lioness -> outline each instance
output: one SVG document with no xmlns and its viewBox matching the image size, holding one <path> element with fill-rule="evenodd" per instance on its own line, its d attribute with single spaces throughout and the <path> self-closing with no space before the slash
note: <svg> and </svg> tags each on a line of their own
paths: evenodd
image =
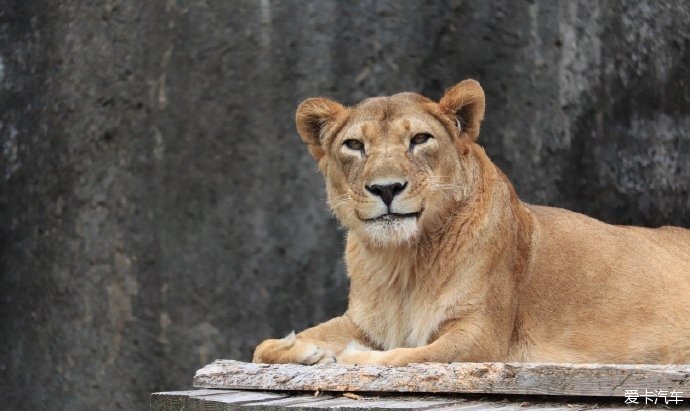
<svg viewBox="0 0 690 411">
<path fill-rule="evenodd" d="M 349 306 L 345 314 L 295 335 L 263 341 L 254 351 L 254 362 L 311 364 L 332 362 L 400 366 L 410 363 L 467 361 L 639 363 L 690 363 L 690 230 L 675 227 L 649 228 L 610 225 L 578 213 L 556 208 L 530 205 L 520 201 L 508 179 L 491 161 L 476 142 L 485 108 L 484 92 L 478 82 L 466 79 L 447 91 L 438 103 L 412 92 L 368 99 L 350 109 L 325 98 L 309 98 L 299 106 L 296 116 L 297 129 L 326 179 L 329 206 L 348 231 L 345 256 L 350 280 Z"/>
</svg>

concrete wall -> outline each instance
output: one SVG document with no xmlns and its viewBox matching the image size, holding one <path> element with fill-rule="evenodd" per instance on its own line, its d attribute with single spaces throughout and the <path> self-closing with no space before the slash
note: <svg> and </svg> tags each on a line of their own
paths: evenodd
<svg viewBox="0 0 690 411">
<path fill-rule="evenodd" d="M 12 409 L 145 409 L 150 391 L 189 388 L 194 370 L 218 357 L 248 360 L 254 345 L 262 339 L 312 325 L 344 310 L 347 286 L 342 260 L 342 233 L 325 206 L 321 178 L 294 131 L 293 112 L 301 98 L 324 94 L 350 104 L 366 97 L 408 90 L 438 98 L 444 89 L 467 77 L 479 78 L 488 94 L 487 114 L 480 140 L 527 201 L 568 207 L 615 223 L 690 225 L 690 73 L 690 3 L 669 1 L 384 1 L 170 0 L 166 1 L 0 0 L 0 403 Z"/>
</svg>

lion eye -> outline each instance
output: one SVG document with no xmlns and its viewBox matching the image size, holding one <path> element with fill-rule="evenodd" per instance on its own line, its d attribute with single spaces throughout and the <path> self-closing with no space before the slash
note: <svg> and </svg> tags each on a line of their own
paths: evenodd
<svg viewBox="0 0 690 411">
<path fill-rule="evenodd" d="M 343 144 L 349 148 L 349 149 L 357 151 L 363 151 L 364 149 L 364 145 L 361 141 L 354 139 L 347 139 L 349 140 L 345 140 Z"/>
<path fill-rule="evenodd" d="M 433 138 L 434 137 L 427 133 L 422 133 L 414 136 L 410 141 L 410 146 L 418 145 L 426 143 L 429 139 Z"/>
</svg>

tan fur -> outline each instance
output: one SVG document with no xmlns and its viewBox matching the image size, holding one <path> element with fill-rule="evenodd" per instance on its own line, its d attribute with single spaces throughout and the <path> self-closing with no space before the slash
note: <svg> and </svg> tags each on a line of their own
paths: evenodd
<svg viewBox="0 0 690 411">
<path fill-rule="evenodd" d="M 349 307 L 344 315 L 282 340 L 266 340 L 255 349 L 254 362 L 292 362 L 307 364 L 330 362 L 397 365 L 420 362 L 493 361 L 633 363 L 690 363 L 690 230 L 672 227 L 654 229 L 610 225 L 567 210 L 525 204 L 518 199 L 511 184 L 476 142 L 484 110 L 484 94 L 478 83 L 467 79 L 454 87 L 437 103 L 411 92 L 367 100 L 350 109 L 326 99 L 308 99 L 297 110 L 297 129 L 326 178 L 329 206 L 348 231 L 345 257 L 350 279 Z M 390 212 L 402 214 L 419 212 L 418 216 L 368 220 L 388 211 L 382 199 L 368 191 L 365 186 L 406 182 L 405 189 L 392 200 Z M 422 132 L 434 136 L 425 143 L 410 147 L 410 140 Z M 351 150 L 345 143 L 349 138 L 364 142 L 364 151 Z"/>
</svg>

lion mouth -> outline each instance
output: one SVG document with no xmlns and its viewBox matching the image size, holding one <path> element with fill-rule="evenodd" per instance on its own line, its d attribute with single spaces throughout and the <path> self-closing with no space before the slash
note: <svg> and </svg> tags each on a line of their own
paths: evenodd
<svg viewBox="0 0 690 411">
<path fill-rule="evenodd" d="M 414 212 L 410 213 L 386 213 L 381 215 L 377 217 L 367 219 L 363 219 L 363 221 L 370 222 L 375 222 L 384 221 L 382 222 L 412 218 L 418 218 L 421 212 Z"/>
</svg>

